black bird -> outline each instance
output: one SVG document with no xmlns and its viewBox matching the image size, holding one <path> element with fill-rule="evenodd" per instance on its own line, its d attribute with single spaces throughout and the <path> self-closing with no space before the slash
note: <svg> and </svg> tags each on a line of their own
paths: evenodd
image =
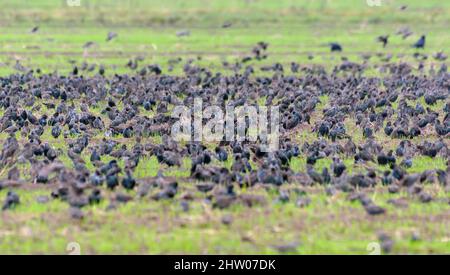
<svg viewBox="0 0 450 275">
<path fill-rule="evenodd" d="M 215 186 L 215 184 L 213 183 L 200 183 L 202 184 L 197 184 L 196 186 L 197 190 L 199 190 L 201 192 L 206 193 L 212 190 Z"/>
<path fill-rule="evenodd" d="M 20 203 L 20 199 L 18 195 L 12 191 L 9 191 L 7 194 L 6 199 L 2 207 L 3 212 L 5 210 L 11 209 Z"/>
<path fill-rule="evenodd" d="M 413 138 L 418 136 L 422 133 L 421 132 L 419 128 L 415 126 L 414 126 L 410 129 L 409 134 L 411 138 Z"/>
<path fill-rule="evenodd" d="M 395 164 L 392 170 L 392 176 L 398 180 L 402 180 L 406 173 L 402 168 L 396 165 Z"/>
<path fill-rule="evenodd" d="M 423 128 L 427 126 L 430 122 L 428 119 L 424 118 L 423 118 L 419 120 L 417 124 L 420 128 Z"/>
<path fill-rule="evenodd" d="M 30 32 L 32 33 L 36 33 L 39 29 L 39 26 L 36 26 L 32 28 Z"/>
<path fill-rule="evenodd" d="M 369 215 L 378 215 L 383 214 L 387 211 L 385 209 L 372 203 L 367 204 L 369 205 L 364 205 L 364 207 L 366 211 Z"/>
<path fill-rule="evenodd" d="M 19 169 L 15 166 L 13 168 L 9 170 L 8 175 L 8 179 L 11 180 L 18 180 L 20 177 L 20 173 Z"/>
<path fill-rule="evenodd" d="M 61 132 L 61 128 L 57 125 L 53 126 L 55 127 L 52 127 L 51 133 L 54 138 L 58 138 L 60 136 Z"/>
<path fill-rule="evenodd" d="M 388 136 L 390 136 L 392 133 L 394 129 L 391 124 L 391 122 L 388 122 L 385 128 L 384 129 L 385 134 Z"/>
<path fill-rule="evenodd" d="M 99 74 L 103 76 L 105 73 L 105 67 L 102 65 L 100 65 L 99 70 Z"/>
<path fill-rule="evenodd" d="M 436 172 L 438 176 L 438 180 L 441 185 L 446 186 L 448 183 L 447 176 L 447 172 L 443 170 L 439 170 L 441 169 L 437 170 Z"/>
<path fill-rule="evenodd" d="M 401 35 L 403 39 L 405 39 L 413 34 L 408 27 L 404 27 L 406 28 L 403 28 L 397 31 L 396 35 Z"/>
<path fill-rule="evenodd" d="M 113 32 L 108 32 L 106 40 L 107 42 L 112 40 L 113 39 L 117 37 L 117 33 Z"/>
<path fill-rule="evenodd" d="M 180 203 L 181 209 L 182 207 L 183 212 L 188 212 L 190 207 L 189 208 L 189 204 L 186 200 L 182 200 Z"/>
<path fill-rule="evenodd" d="M 437 119 L 435 123 L 435 129 L 436 133 L 440 136 L 444 136 L 448 134 L 446 133 L 450 133 L 450 127 L 446 127 L 440 123 L 441 122 Z"/>
<path fill-rule="evenodd" d="M 189 36 L 191 34 L 189 30 L 182 30 L 177 32 L 176 31 L 176 36 L 178 37 Z"/>
<path fill-rule="evenodd" d="M 381 245 L 381 247 L 384 253 L 390 253 L 394 244 L 394 242 L 391 237 L 390 237 L 386 234 L 385 233 L 381 233 L 378 237 L 378 239 Z"/>
<path fill-rule="evenodd" d="M 122 186 L 126 189 L 128 190 L 132 190 L 135 187 L 136 183 L 135 179 L 132 176 L 130 172 L 127 172 L 127 177 L 123 178 L 122 182 Z"/>
<path fill-rule="evenodd" d="M 388 42 L 389 35 L 382 35 L 377 37 L 377 41 L 382 43 L 383 44 L 383 48 L 385 48 Z"/>
<path fill-rule="evenodd" d="M 90 161 L 92 162 L 96 161 L 100 161 L 101 160 L 100 155 L 96 152 L 98 151 L 94 150 L 93 151 L 90 157 Z"/>
<path fill-rule="evenodd" d="M 425 43 L 425 35 L 422 35 L 418 41 L 414 44 L 411 46 L 418 49 L 420 48 L 424 49 Z"/>
<path fill-rule="evenodd" d="M 330 183 L 331 179 L 331 177 L 327 168 L 325 166 L 322 171 L 322 177 L 323 181 L 325 184 Z"/>
<path fill-rule="evenodd" d="M 365 127 L 363 130 L 363 136 L 366 138 L 372 138 L 373 136 L 373 130 L 369 127 Z"/>
<path fill-rule="evenodd" d="M 313 166 L 309 165 L 307 165 L 307 173 L 310 178 L 315 182 L 321 184 L 323 183 L 323 179 L 321 175 L 314 170 Z"/>
<path fill-rule="evenodd" d="M 222 28 L 228 28 L 232 26 L 232 23 L 230 22 L 226 22 L 222 24 Z"/>
<path fill-rule="evenodd" d="M 332 42 L 334 43 L 329 43 L 330 48 L 331 52 L 336 52 L 334 51 L 341 52 L 342 50 L 342 46 L 340 44 L 336 43 Z"/>
<path fill-rule="evenodd" d="M 56 150 L 55 150 L 51 148 L 49 148 L 45 154 L 45 156 L 51 161 L 53 161 L 55 158 L 56 160 L 57 154 Z"/>
<path fill-rule="evenodd" d="M 419 180 L 420 176 L 419 174 L 411 174 L 403 177 L 402 184 L 403 186 L 410 187 L 412 186 Z"/>
<path fill-rule="evenodd" d="M 316 163 L 316 162 L 318 158 L 316 156 L 312 155 L 310 156 L 308 156 L 306 162 L 308 163 L 306 164 L 313 165 Z"/>
<path fill-rule="evenodd" d="M 283 203 L 289 202 L 289 196 L 288 192 L 284 191 L 280 191 L 279 198 L 278 196 L 278 201 L 282 202 Z"/>
<path fill-rule="evenodd" d="M 443 61 L 447 59 L 447 55 L 446 55 L 441 51 L 438 52 L 434 54 L 433 53 L 433 58 L 439 61 Z"/>
<path fill-rule="evenodd" d="M 333 168 L 333 172 L 335 176 L 336 177 L 340 177 L 346 169 L 346 167 L 344 163 L 340 162 L 335 164 L 334 164 Z"/>
<path fill-rule="evenodd" d="M 330 128 L 330 126 L 328 122 L 325 121 L 321 123 L 318 130 L 318 135 L 321 136 L 328 136 Z"/>
<path fill-rule="evenodd" d="M 122 193 L 117 193 L 115 197 L 116 202 L 122 203 L 126 203 L 132 200 L 133 198 L 132 196 Z"/>
<path fill-rule="evenodd" d="M 90 180 L 91 184 L 95 186 L 99 186 L 103 184 L 104 179 L 101 175 L 99 171 L 97 171 L 99 170 L 95 171 L 95 173 L 90 176 Z"/>
<path fill-rule="evenodd" d="M 89 202 L 90 205 L 99 204 L 102 199 L 101 193 L 100 190 L 96 189 L 94 189 L 91 194 L 90 194 L 88 198 Z"/>
<path fill-rule="evenodd" d="M 293 73 L 297 73 L 300 67 L 301 66 L 297 63 L 293 62 L 291 64 L 291 72 Z"/>
<path fill-rule="evenodd" d="M 226 150 L 222 147 L 216 147 L 215 150 L 217 159 L 220 161 L 226 161 L 228 158 L 228 154 Z"/>
<path fill-rule="evenodd" d="M 85 49 L 89 48 L 95 44 L 94 42 L 90 41 L 86 42 L 83 46 L 84 50 Z"/>
<path fill-rule="evenodd" d="M 393 179 L 391 175 L 390 176 L 390 171 L 386 170 L 386 172 L 385 170 L 381 179 L 383 185 L 391 185 Z"/>
<path fill-rule="evenodd" d="M 407 168 L 411 168 L 413 163 L 413 162 L 411 158 L 406 158 L 408 159 L 404 159 L 400 164 L 402 167 Z"/>
<path fill-rule="evenodd" d="M 395 158 L 392 154 L 392 152 L 390 152 L 386 155 L 383 153 L 382 153 L 377 156 L 377 160 L 378 164 L 383 165 L 392 165 L 396 163 L 396 159 Z"/>
<path fill-rule="evenodd" d="M 108 175 L 106 179 L 106 183 L 108 188 L 112 190 L 114 190 L 117 186 L 119 184 L 118 177 L 115 175 Z"/>
<path fill-rule="evenodd" d="M 80 220 L 84 219 L 84 215 L 83 211 L 79 208 L 75 207 L 70 207 L 69 212 L 70 217 L 75 220 Z"/>
<path fill-rule="evenodd" d="M 419 200 L 423 203 L 428 203 L 432 201 L 433 199 L 433 197 L 429 194 L 425 192 L 421 192 L 419 195 Z"/>
</svg>

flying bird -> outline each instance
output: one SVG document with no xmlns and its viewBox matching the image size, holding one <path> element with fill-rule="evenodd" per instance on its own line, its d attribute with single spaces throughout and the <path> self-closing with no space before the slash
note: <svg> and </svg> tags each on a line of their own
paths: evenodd
<svg viewBox="0 0 450 275">
<path fill-rule="evenodd" d="M 86 42 L 83 46 L 83 48 L 87 49 L 88 48 L 94 45 L 95 43 L 91 41 Z"/>
<path fill-rule="evenodd" d="M 107 42 L 110 41 L 118 36 L 118 34 L 114 32 L 108 32 L 106 40 Z"/>
<path fill-rule="evenodd" d="M 232 26 L 232 23 L 230 22 L 225 22 L 224 24 L 223 22 L 222 28 L 228 28 Z"/>
<path fill-rule="evenodd" d="M 176 34 L 177 37 L 189 36 L 190 35 L 190 31 L 188 30 L 180 30 L 182 31 L 178 31 Z"/>
<path fill-rule="evenodd" d="M 36 26 L 32 28 L 30 32 L 31 33 L 35 33 L 39 30 L 39 26 Z"/>
<path fill-rule="evenodd" d="M 404 27 L 397 31 L 396 35 L 401 35 L 403 39 L 405 39 L 414 33 L 407 27 Z"/>
</svg>

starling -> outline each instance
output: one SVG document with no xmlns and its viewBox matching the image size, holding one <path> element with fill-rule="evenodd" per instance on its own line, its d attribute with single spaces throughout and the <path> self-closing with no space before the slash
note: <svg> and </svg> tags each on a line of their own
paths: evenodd
<svg viewBox="0 0 450 275">
<path fill-rule="evenodd" d="M 61 128 L 57 125 L 56 125 L 52 128 L 51 133 L 54 138 L 58 138 L 60 136 L 61 132 Z"/>
<path fill-rule="evenodd" d="M 369 215 L 380 215 L 385 213 L 386 211 L 385 209 L 381 207 L 374 204 L 369 204 L 365 206 L 364 207 L 366 211 Z"/>
<path fill-rule="evenodd" d="M 216 147 L 215 150 L 216 156 L 219 161 L 227 161 L 228 157 L 228 154 L 226 150 L 222 147 Z"/>
<path fill-rule="evenodd" d="M 383 36 L 378 36 L 377 39 L 377 41 L 383 44 L 383 48 L 385 48 L 388 42 L 389 35 L 381 35 Z"/>
<path fill-rule="evenodd" d="M 176 36 L 179 37 L 188 36 L 190 35 L 190 31 L 188 30 L 183 30 L 176 32 Z"/>
<path fill-rule="evenodd" d="M 127 176 L 122 179 L 122 185 L 126 190 L 130 190 L 134 189 L 135 185 L 136 185 L 136 181 L 132 176 L 130 172 L 127 172 Z"/>
<path fill-rule="evenodd" d="M 332 42 L 334 43 L 329 43 L 330 48 L 331 52 L 342 52 L 342 46 L 340 44 L 336 43 Z"/>
<path fill-rule="evenodd" d="M 117 37 L 118 35 L 117 33 L 113 32 L 108 32 L 106 40 L 108 42 Z"/>
<path fill-rule="evenodd" d="M 16 206 L 19 204 L 20 204 L 20 200 L 19 195 L 12 191 L 9 191 L 7 194 L 6 198 L 2 207 L 2 209 L 3 211 L 14 208 Z"/>
<path fill-rule="evenodd" d="M 33 27 L 30 31 L 30 33 L 35 33 L 39 30 L 39 26 L 37 26 Z"/>
<path fill-rule="evenodd" d="M 99 189 L 93 189 L 91 193 L 88 198 L 90 206 L 91 205 L 99 204 L 100 203 L 102 199 L 101 192 Z"/>
<path fill-rule="evenodd" d="M 425 43 L 425 35 L 422 35 L 418 41 L 411 46 L 417 49 L 421 48 L 424 49 Z"/>
<path fill-rule="evenodd" d="M 112 175 L 108 175 L 106 178 L 106 184 L 109 189 L 113 190 L 117 187 L 119 183 L 117 175 L 113 175 L 115 174 Z"/>
</svg>

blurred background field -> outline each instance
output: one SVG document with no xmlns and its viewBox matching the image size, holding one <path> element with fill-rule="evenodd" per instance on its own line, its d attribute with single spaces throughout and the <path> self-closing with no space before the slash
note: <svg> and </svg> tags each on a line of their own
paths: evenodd
<svg viewBox="0 0 450 275">
<path fill-rule="evenodd" d="M 449 40 L 450 5 L 448 1 L 381 1 L 381 6 L 370 6 L 363 0 L 333 1 L 329 0 L 309 1 L 236 0 L 222 1 L 195 0 L 191 1 L 156 1 L 152 0 L 94 1 L 80 0 L 80 7 L 71 7 L 64 1 L 39 0 L 35 1 L 13 0 L 3 0 L 0 7 L 0 76 L 15 72 L 14 66 L 18 60 L 26 68 L 39 68 L 44 72 L 54 72 L 67 73 L 73 68 L 69 61 L 80 63 L 84 62 L 105 66 L 107 74 L 131 72 L 125 65 L 128 60 L 137 56 L 145 57 L 145 64 L 157 63 L 166 70 L 168 60 L 178 57 L 186 59 L 201 57 L 198 63 L 219 70 L 223 61 L 233 62 L 236 58 L 245 56 L 258 41 L 269 42 L 269 57 L 260 64 L 271 64 L 275 62 L 286 64 L 292 62 L 323 64 L 330 68 L 340 62 L 340 55 L 345 56 L 351 61 L 361 61 L 361 54 L 368 53 L 393 54 L 392 60 L 410 60 L 414 51 L 410 46 L 423 34 L 427 34 L 426 53 L 431 54 L 446 48 Z M 344 49 L 342 55 L 329 54 L 328 42 L 340 42 Z M 378 35 L 391 34 L 388 46 L 384 49 L 375 40 Z M 406 26 L 414 33 L 406 39 L 394 34 Z M 109 42 L 105 41 L 108 31 L 116 32 L 119 37 Z M 189 36 L 177 37 L 176 32 L 189 31 Z M 34 26 L 40 27 L 36 33 L 29 33 Z M 88 49 L 82 47 L 88 42 L 94 42 Z M 174 67 L 174 73 L 181 73 L 181 67 Z M 430 57 L 425 64 L 430 66 L 433 61 Z M 223 28 L 223 24 L 231 24 L 230 28 Z"/>
</svg>

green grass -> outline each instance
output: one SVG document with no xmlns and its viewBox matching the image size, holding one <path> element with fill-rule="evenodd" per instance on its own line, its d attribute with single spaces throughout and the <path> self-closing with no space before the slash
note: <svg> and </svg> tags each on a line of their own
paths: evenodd
<svg viewBox="0 0 450 275">
<path fill-rule="evenodd" d="M 0 76 L 14 72 L 13 67 L 17 59 L 26 67 L 41 68 L 43 72 L 54 72 L 67 73 L 72 70 L 68 60 L 75 60 L 79 66 L 83 61 L 105 65 L 107 74 L 131 72 L 124 66 L 129 59 L 139 55 L 147 57 L 140 65 L 158 63 L 167 71 L 168 59 L 180 56 L 184 59 L 202 57 L 198 64 L 215 69 L 220 68 L 220 62 L 224 60 L 231 61 L 248 54 L 255 43 L 265 41 L 269 43 L 269 58 L 260 65 L 280 62 L 286 66 L 292 61 L 310 63 L 307 57 L 310 53 L 315 56 L 313 62 L 330 68 L 340 62 L 340 54 L 330 54 L 328 48 L 322 45 L 336 40 L 344 46 L 344 55 L 354 61 L 361 61 L 358 56 L 364 52 L 394 53 L 394 60 L 411 61 L 413 50 L 410 46 L 421 33 L 428 33 L 426 53 L 431 53 L 445 49 L 450 36 L 445 27 L 449 22 L 450 4 L 440 1 L 412 1 L 406 11 L 399 11 L 400 1 L 388 1 L 380 7 L 368 7 L 364 1 L 249 1 L 234 0 L 225 2 L 201 0 L 191 1 L 187 4 L 182 1 L 172 1 L 162 4 L 158 1 L 90 1 L 77 8 L 67 7 L 64 2 L 54 3 L 47 1 L 16 1 L 8 0 L 2 2 L 0 12 L 0 53 Z M 384 50 L 374 41 L 376 35 L 391 33 L 390 45 Z M 410 26 L 415 35 L 406 40 L 393 35 L 402 26 Z M 113 29 L 120 35 L 114 41 L 105 42 L 106 34 Z M 174 34 L 181 29 L 191 29 L 191 36 L 179 38 Z M 98 44 L 84 52 L 82 46 L 89 40 Z M 40 25 L 39 33 L 32 34 L 28 31 L 35 25 Z M 227 30 L 220 27 L 225 22 L 234 22 L 233 26 Z M 173 74 L 182 74 L 181 66 L 175 66 Z M 428 69 L 435 61 L 428 59 L 425 64 Z M 406 53 L 406 57 L 396 58 L 398 53 Z"/>
<path fill-rule="evenodd" d="M 279 253 L 274 247 L 278 244 L 298 243 L 297 254 L 321 253 L 368 254 L 366 248 L 369 242 L 377 241 L 377 234 L 381 232 L 394 236 L 395 242 L 393 253 L 448 253 L 448 232 L 445 220 L 448 216 L 449 205 L 445 206 L 443 201 L 424 204 L 404 193 L 392 195 L 380 190 L 372 194 L 372 199 L 380 205 L 387 208 L 387 216 L 369 218 L 358 202 L 353 203 L 345 200 L 345 194 L 339 194 L 334 197 L 326 197 L 320 187 L 306 190 L 312 201 L 310 206 L 300 209 L 295 206 L 295 195 L 291 195 L 291 201 L 283 204 L 275 202 L 275 194 L 267 196 L 268 206 L 251 208 L 237 205 L 222 211 L 211 209 L 211 206 L 198 201 L 191 203 L 189 213 L 182 212 L 178 200 L 157 202 L 146 199 L 134 201 L 120 207 L 114 211 L 106 211 L 107 202 L 94 207 L 85 208 L 85 212 L 89 214 L 84 221 L 73 221 L 68 218 L 67 205 L 54 199 L 44 206 L 34 201 L 37 195 L 48 195 L 49 191 L 19 191 L 23 203 L 13 210 L 1 213 L 0 228 L 1 241 L 0 248 L 1 253 L 47 253 L 66 254 L 66 245 L 73 241 L 80 243 L 82 253 L 163 253 L 241 254 L 246 253 L 268 254 Z M 410 206 L 405 209 L 396 208 L 385 202 L 390 198 L 408 197 Z M 232 225 L 223 225 L 220 220 L 223 215 L 231 215 L 233 219 Z M 441 196 L 446 194 L 430 187 L 428 191 Z M 421 236 L 419 241 L 412 241 L 413 234 Z M 439 222 L 432 222 L 432 216 L 443 220 Z M 4 196 L 6 191 L 1 191 L 0 196 Z"/>
</svg>

